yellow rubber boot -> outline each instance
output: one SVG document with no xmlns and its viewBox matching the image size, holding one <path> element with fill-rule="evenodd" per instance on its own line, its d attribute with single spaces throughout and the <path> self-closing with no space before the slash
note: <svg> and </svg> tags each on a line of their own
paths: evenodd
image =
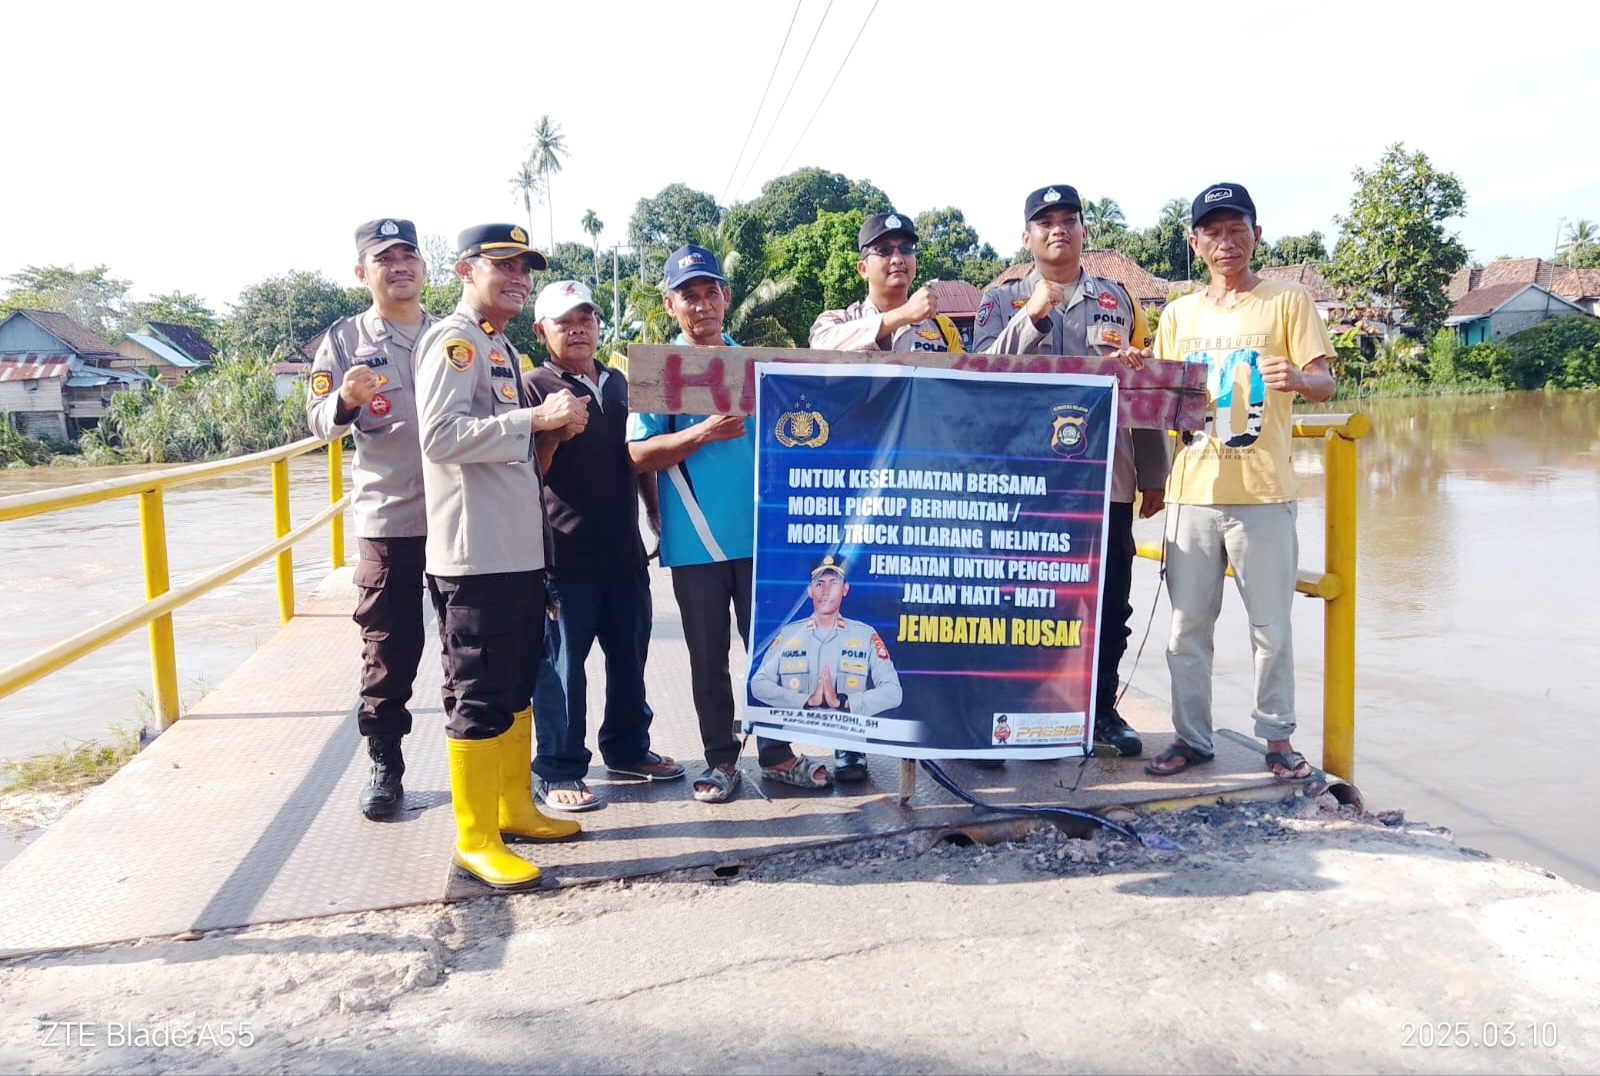
<svg viewBox="0 0 1600 1076">
<path fill-rule="evenodd" d="M 533 728 L 532 707 L 514 713 L 512 727 L 496 741 L 500 747 L 499 828 L 503 838 L 516 838 L 535 841 L 558 841 L 568 839 L 580 833 L 580 825 L 574 820 L 550 818 L 539 811 L 532 798 L 530 769 L 533 746 Z"/>
<path fill-rule="evenodd" d="M 453 810 L 458 832 L 453 855 L 454 863 L 496 889 L 517 889 L 537 884 L 541 869 L 517 856 L 506 847 L 495 824 L 499 792 L 500 746 L 496 739 L 474 740 L 447 738 Z"/>
</svg>

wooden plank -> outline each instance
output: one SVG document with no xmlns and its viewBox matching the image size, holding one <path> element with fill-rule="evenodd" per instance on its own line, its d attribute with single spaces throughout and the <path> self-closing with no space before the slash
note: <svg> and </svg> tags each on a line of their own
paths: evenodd
<svg viewBox="0 0 1600 1076">
<path fill-rule="evenodd" d="M 876 363 L 997 373 L 1078 373 L 1116 376 L 1120 384 L 1120 425 L 1137 428 L 1202 430 L 1208 408 L 1204 365 L 1150 359 L 1143 370 L 1133 372 L 1114 359 L 1096 356 L 1000 355 L 930 352 L 849 352 L 802 349 L 713 347 L 630 344 L 627 351 L 630 409 L 635 412 L 692 415 L 753 413 L 755 386 L 754 364 L 760 362 L 843 364 Z"/>
</svg>

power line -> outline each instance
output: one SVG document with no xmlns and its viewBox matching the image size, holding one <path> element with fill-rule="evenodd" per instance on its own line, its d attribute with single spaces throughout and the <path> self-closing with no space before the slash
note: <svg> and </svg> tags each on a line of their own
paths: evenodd
<svg viewBox="0 0 1600 1076">
<path fill-rule="evenodd" d="M 829 0 L 806 51 L 784 98 L 777 111 L 761 146 L 752 160 L 743 178 L 736 189 L 735 194 L 743 189 L 770 139 L 804 68 L 832 6 L 833 0 Z"/>
<path fill-rule="evenodd" d="M 777 171 L 781 175 L 806 135 L 842 71 L 878 5 L 878 0 L 875 0 L 863 23 L 834 76 L 800 135 Z"/>
<path fill-rule="evenodd" d="M 775 58 L 769 78 L 742 145 L 719 201 L 724 201 L 752 135 L 777 71 L 799 12 L 804 0 L 797 0 L 796 6 L 778 54 Z"/>
</svg>

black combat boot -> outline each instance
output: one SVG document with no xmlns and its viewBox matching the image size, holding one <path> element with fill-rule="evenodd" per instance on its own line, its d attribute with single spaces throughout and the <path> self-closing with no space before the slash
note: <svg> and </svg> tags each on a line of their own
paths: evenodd
<svg viewBox="0 0 1600 1076">
<path fill-rule="evenodd" d="M 1123 757 L 1138 757 L 1142 752 L 1142 741 L 1137 732 L 1131 728 L 1115 709 L 1109 709 L 1097 715 L 1092 742 L 1097 747 L 1103 746 L 1113 748 Z"/>
<path fill-rule="evenodd" d="M 360 801 L 361 812 L 368 818 L 376 820 L 390 817 L 398 810 L 403 797 L 402 778 L 405 768 L 401 747 L 401 737 L 370 736 L 366 738 L 368 754 L 373 762 L 369 786 L 362 790 Z"/>
</svg>

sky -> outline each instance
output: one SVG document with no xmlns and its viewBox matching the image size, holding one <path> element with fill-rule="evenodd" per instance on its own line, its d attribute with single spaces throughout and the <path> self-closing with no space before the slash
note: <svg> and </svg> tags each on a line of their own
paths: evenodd
<svg viewBox="0 0 1600 1076">
<path fill-rule="evenodd" d="M 471 224 L 525 219 L 511 185 L 540 115 L 559 125 L 570 153 L 552 186 L 555 239 L 587 242 L 578 222 L 589 208 L 605 222 L 601 245 L 623 242 L 636 202 L 680 181 L 728 205 L 758 196 L 762 183 L 805 165 L 876 183 L 905 214 L 953 205 L 1003 257 L 1020 246 L 1024 194 L 1042 185 L 1072 183 L 1086 199 L 1115 198 L 1133 228 L 1153 224 L 1163 204 L 1225 179 L 1250 188 L 1268 239 L 1318 229 L 1331 241 L 1355 187 L 1351 175 L 1400 141 L 1463 181 L 1467 212 L 1449 224 L 1477 260 L 1553 254 L 1564 221 L 1600 220 L 1600 46 L 1593 0 L 1494 10 L 1355 0 L 1338 5 L 1233 1 L 1223 22 L 1212 5 L 915 0 L 700 0 L 696 5 L 609 0 L 472 5 L 282 1 L 269 5 L 54 2 L 8 10 L 0 206 L 0 277 L 30 265 L 106 266 L 140 298 L 173 291 L 196 293 L 221 315 L 249 284 L 299 268 L 354 285 L 354 226 L 379 216 L 411 217 L 422 233 L 450 237 Z M 534 243 L 549 241 L 546 207 L 534 205 Z"/>
</svg>

